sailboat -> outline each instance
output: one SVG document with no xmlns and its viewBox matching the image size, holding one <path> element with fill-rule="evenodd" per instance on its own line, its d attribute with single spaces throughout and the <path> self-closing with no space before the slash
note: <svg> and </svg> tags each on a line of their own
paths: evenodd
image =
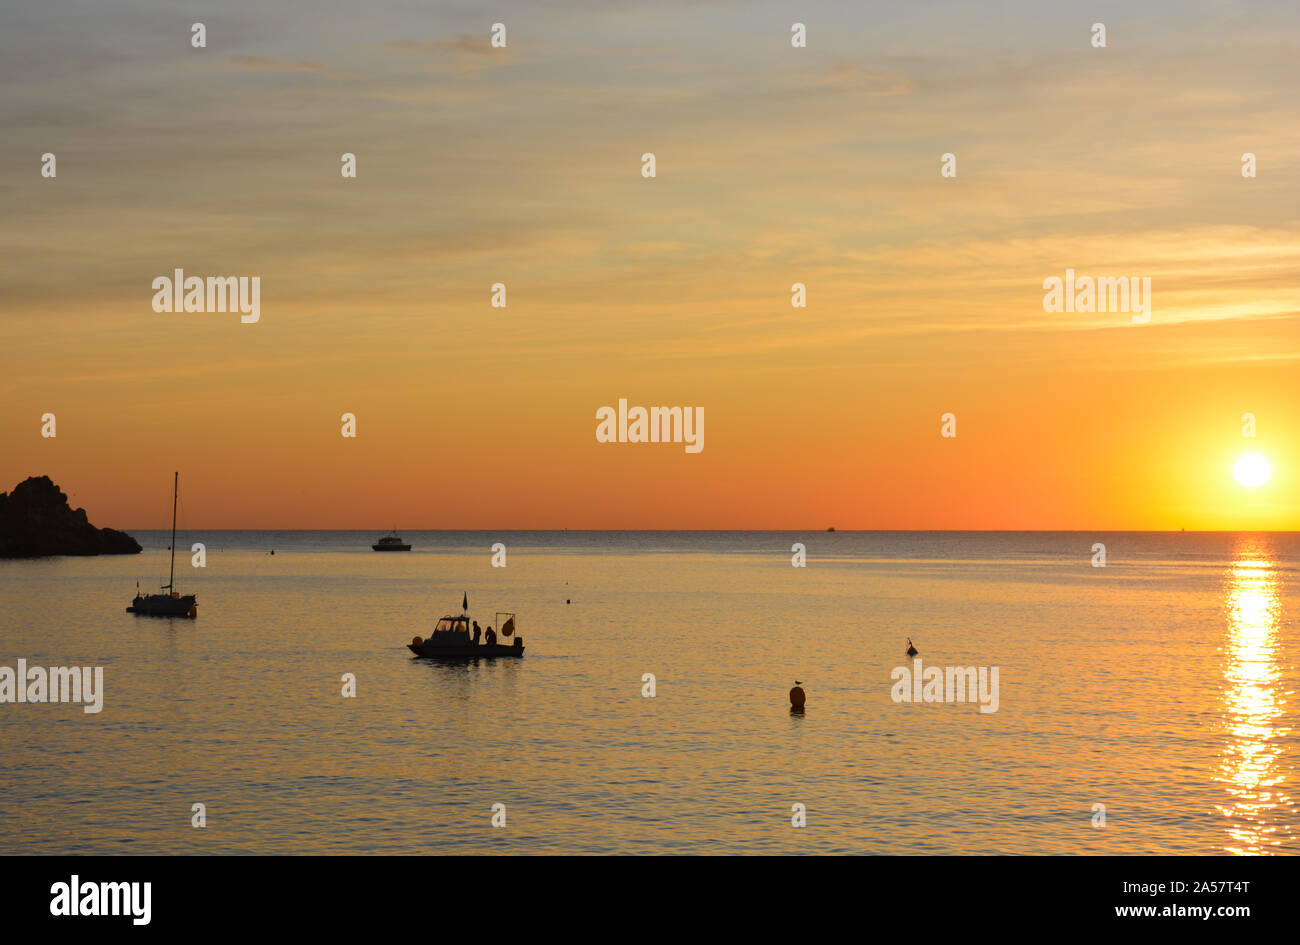
<svg viewBox="0 0 1300 945">
<path fill-rule="evenodd" d="M 141 595 L 137 581 L 137 593 L 131 605 L 126 608 L 126 612 L 145 615 L 195 618 L 197 614 L 196 595 L 179 595 L 174 589 L 174 577 L 176 518 L 179 481 L 179 473 L 175 472 L 173 510 L 173 522 L 171 540 L 171 564 L 169 574 L 169 583 L 160 589 L 168 593 Z"/>
</svg>

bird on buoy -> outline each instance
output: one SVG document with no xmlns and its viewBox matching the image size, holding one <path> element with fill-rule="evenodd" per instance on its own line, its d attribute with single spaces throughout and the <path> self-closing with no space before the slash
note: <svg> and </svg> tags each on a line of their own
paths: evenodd
<svg viewBox="0 0 1300 945">
<path fill-rule="evenodd" d="M 805 692 L 801 687 L 800 681 L 796 680 L 794 686 L 789 692 L 789 698 L 793 709 L 802 709 L 806 701 L 806 696 Z"/>
<path fill-rule="evenodd" d="M 908 642 L 907 657 L 914 657 L 918 655 L 918 650 L 914 646 L 908 637 L 907 644 Z"/>
</svg>

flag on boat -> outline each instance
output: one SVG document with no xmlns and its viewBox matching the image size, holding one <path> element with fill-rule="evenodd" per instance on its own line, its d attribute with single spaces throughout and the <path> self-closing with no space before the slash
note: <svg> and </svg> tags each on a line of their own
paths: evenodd
<svg viewBox="0 0 1300 945">
<path fill-rule="evenodd" d="M 502 635 L 508 637 L 512 635 L 515 630 L 514 617 L 512 616 L 502 625 L 501 629 Z"/>
</svg>

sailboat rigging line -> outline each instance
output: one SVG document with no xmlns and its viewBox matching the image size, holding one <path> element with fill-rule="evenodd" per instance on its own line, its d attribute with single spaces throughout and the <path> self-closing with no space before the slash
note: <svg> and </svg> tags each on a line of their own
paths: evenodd
<svg viewBox="0 0 1300 945">
<path fill-rule="evenodd" d="M 179 474 L 177 470 L 174 475 L 174 487 L 173 516 L 171 540 L 171 549 L 168 590 L 174 590 L 174 567 L 175 549 L 176 519 L 178 499 L 178 480 Z"/>
</svg>

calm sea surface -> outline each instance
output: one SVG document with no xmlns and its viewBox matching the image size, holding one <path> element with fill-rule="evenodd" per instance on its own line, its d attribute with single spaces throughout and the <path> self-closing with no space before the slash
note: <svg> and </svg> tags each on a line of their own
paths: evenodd
<svg viewBox="0 0 1300 945">
<path fill-rule="evenodd" d="M 103 665 L 106 707 L 95 716 L 74 705 L 0 705 L 0 853 L 554 853 L 1295 853 L 1300 847 L 1296 784 L 1300 534 L 408 532 L 411 554 L 373 554 L 376 532 L 184 532 L 178 538 L 178 590 L 199 595 L 198 620 L 143 618 L 124 613 L 138 578 L 146 588 L 166 582 L 168 534 L 137 531 L 144 555 L 0 562 L 0 665 Z M 445 613 L 458 613 L 466 591 L 472 618 L 496 626 L 496 611 L 516 612 L 526 658 L 443 666 L 414 658 L 404 645 Z M 999 711 L 982 715 L 974 704 L 895 704 L 891 669 L 903 665 L 909 636 L 927 665 L 999 667 Z M 809 694 L 805 715 L 791 715 L 786 692 L 797 678 Z M 207 568 L 190 567 L 191 542 L 207 543 Z M 807 568 L 791 567 L 792 543 L 807 544 Z M 493 542 L 507 546 L 507 567 L 491 567 Z M 207 828 L 190 826 L 196 802 L 207 806 Z M 807 827 L 791 827 L 792 805 L 806 805 Z M 493 804 L 506 804 L 506 828 L 491 827 Z M 344 673 L 356 674 L 356 698 L 341 697 Z M 1107 567 L 1092 567 L 1094 542 L 1106 544 Z M 644 673 L 656 674 L 657 697 L 642 697 Z M 1105 805 L 1105 828 L 1093 826 L 1096 804 Z"/>
</svg>

